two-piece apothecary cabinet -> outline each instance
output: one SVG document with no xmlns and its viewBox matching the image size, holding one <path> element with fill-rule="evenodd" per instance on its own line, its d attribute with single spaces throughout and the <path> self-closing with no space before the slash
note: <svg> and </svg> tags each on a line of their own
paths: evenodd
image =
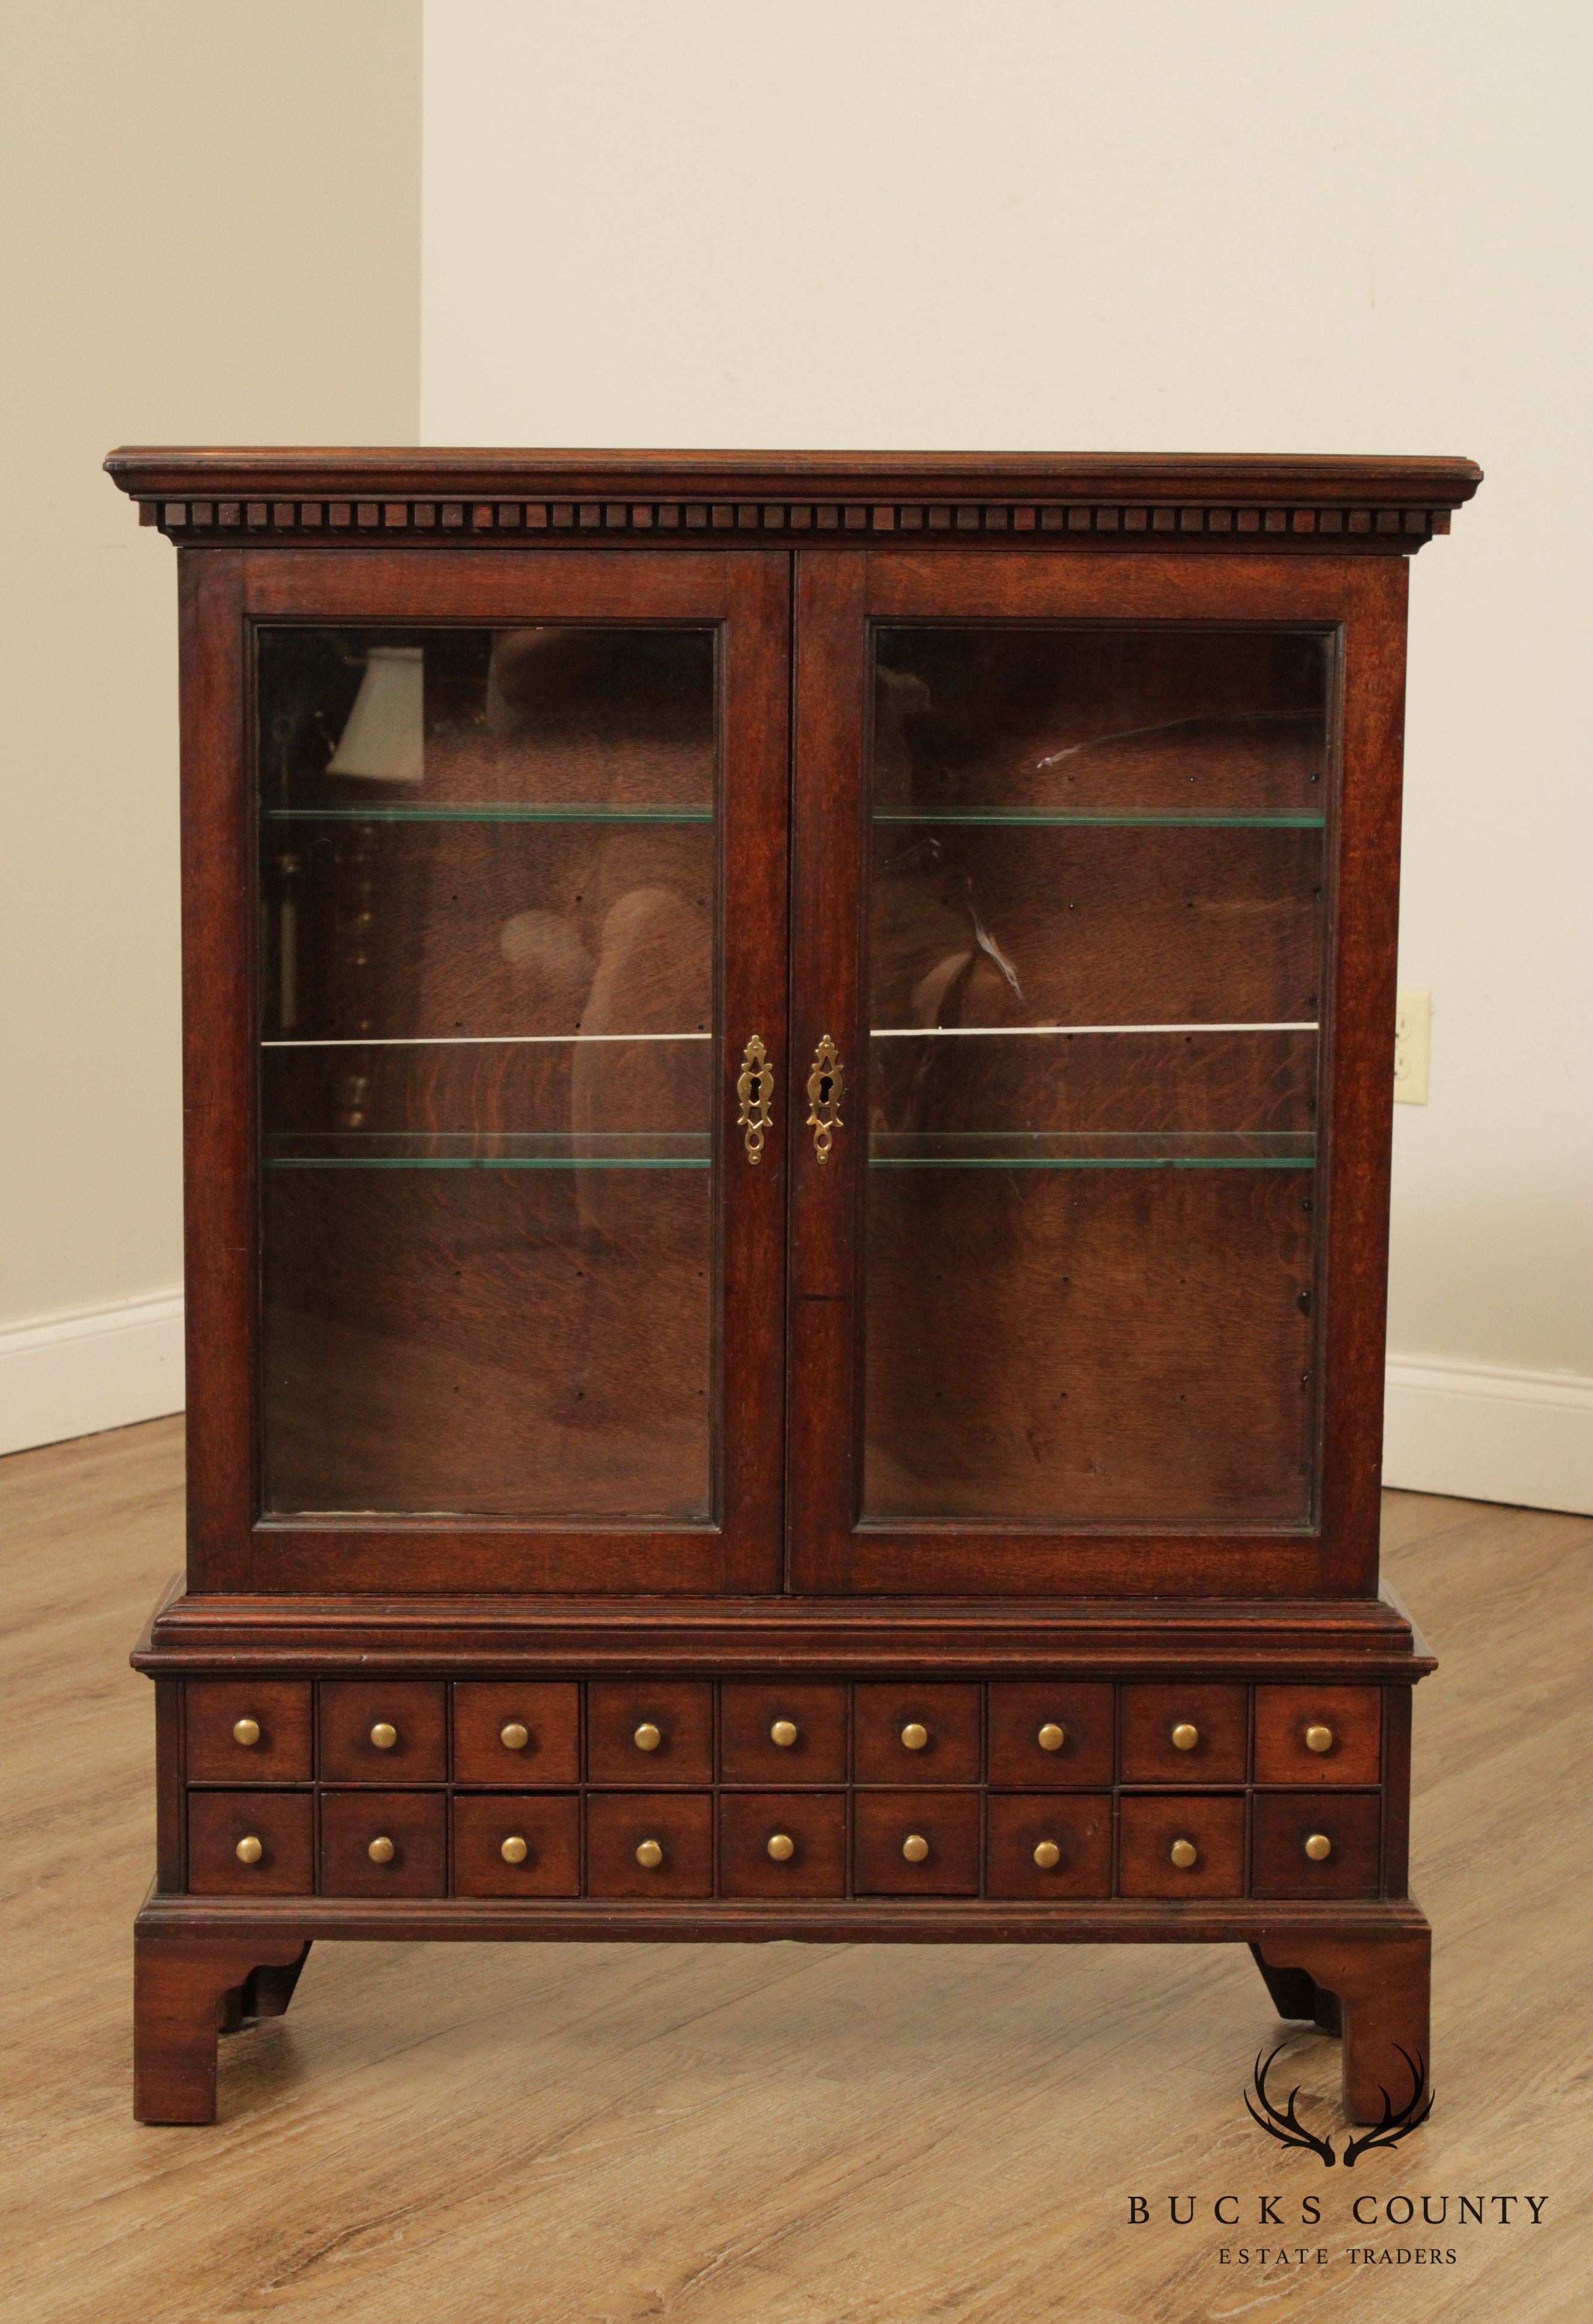
<svg viewBox="0 0 1593 2324">
<path fill-rule="evenodd" d="M 1347 2105 L 1364 2117 L 1427 2056 L 1428 1925 L 1406 1892 L 1411 1692 L 1431 1661 L 1376 1574 L 1407 559 L 1478 484 L 1464 460 L 132 450 L 109 469 L 180 549 L 186 1026 L 189 1560 L 134 1658 L 156 1682 L 160 1862 L 137 1925 L 137 2112 L 155 2122 L 213 2117 L 218 2026 L 284 2009 L 314 1940 L 641 1938 L 1248 1941 L 1281 2012 L 1342 2029 Z"/>
</svg>

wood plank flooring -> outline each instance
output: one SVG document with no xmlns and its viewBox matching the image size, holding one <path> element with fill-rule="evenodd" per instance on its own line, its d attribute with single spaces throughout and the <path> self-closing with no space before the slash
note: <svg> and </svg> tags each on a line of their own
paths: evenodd
<svg viewBox="0 0 1593 2324">
<path fill-rule="evenodd" d="M 1387 1569 L 1442 1660 L 1417 1696 L 1412 1887 L 1435 1922 L 1435 2114 L 1424 2132 L 1347 2172 L 1264 2141 L 1239 2104 L 1250 2061 L 1283 2032 L 1241 1948 L 320 1947 L 288 2015 L 222 2043 L 222 2122 L 215 2130 L 137 2129 L 129 2116 L 130 1923 L 153 1862 L 153 1691 L 126 1668 L 125 1652 L 180 1552 L 181 1422 L 171 1420 L 0 1462 L 5 1585 L 5 2210 L 0 2315 L 34 2324 L 286 2324 L 311 2319 L 473 2324 L 1004 2324 L 1438 2318 L 1450 2324 L 1570 2324 L 1593 2313 L 1588 2089 L 1593 1520 L 1391 1495 Z M 1301 2033 L 1283 2061 L 1313 2125 L 1338 2125 L 1336 2044 Z M 1353 2227 L 1351 2201 L 1415 2196 L 1416 2226 Z M 1449 2263 L 1351 2266 L 1349 2246 L 1454 2250 Z M 1486 2226 L 1455 2224 L 1460 2195 L 1489 2199 Z M 1449 2197 L 1444 2226 L 1421 2227 L 1421 2196 Z M 1542 2225 L 1518 2202 L 1500 2225 L 1496 2196 L 1540 2198 Z M 1267 2264 L 1220 2264 L 1218 2252 L 1265 2246 Z M 1217 2227 L 1212 2203 L 1236 2194 L 1243 2225 Z M 1193 2225 L 1169 2222 L 1172 2194 L 1196 2199 Z M 1127 2225 L 1132 2195 L 1152 2199 L 1149 2223 Z M 1322 2205 L 1320 2227 L 1297 2226 L 1303 2197 Z M 1260 2197 L 1272 2196 L 1280 2227 L 1256 2227 Z M 1278 2246 L 1329 2257 L 1280 2266 Z"/>
</svg>

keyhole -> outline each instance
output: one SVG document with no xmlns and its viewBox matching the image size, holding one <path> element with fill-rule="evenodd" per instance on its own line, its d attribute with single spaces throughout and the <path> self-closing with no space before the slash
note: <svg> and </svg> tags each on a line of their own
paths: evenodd
<svg viewBox="0 0 1593 2324">
<path fill-rule="evenodd" d="M 828 1073 L 820 1075 L 820 1102 L 821 1105 L 828 1105 L 830 1101 L 831 1090 L 831 1077 Z"/>
</svg>

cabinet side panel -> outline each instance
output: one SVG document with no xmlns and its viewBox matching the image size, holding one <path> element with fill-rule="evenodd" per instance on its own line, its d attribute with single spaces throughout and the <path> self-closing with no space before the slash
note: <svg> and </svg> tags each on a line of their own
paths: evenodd
<svg viewBox="0 0 1593 2324">
<path fill-rule="evenodd" d="M 1349 576 L 1342 637 L 1341 762 L 1333 890 L 1330 1022 L 1322 1101 L 1329 1146 L 1323 1351 L 1325 1365 L 1321 1523 L 1323 1582 L 1336 1595 L 1366 1594 L 1375 1589 L 1378 1554 L 1392 1140 L 1408 564 L 1403 560 L 1357 567 Z"/>
<path fill-rule="evenodd" d="M 250 1585 L 250 1525 L 254 1492 L 250 1344 L 255 1270 L 252 1182 L 254 1093 L 251 1062 L 253 839 L 246 755 L 241 556 L 230 552 L 185 551 L 180 555 L 181 709 L 189 1589 L 196 1591 L 247 1590 Z"/>
</svg>

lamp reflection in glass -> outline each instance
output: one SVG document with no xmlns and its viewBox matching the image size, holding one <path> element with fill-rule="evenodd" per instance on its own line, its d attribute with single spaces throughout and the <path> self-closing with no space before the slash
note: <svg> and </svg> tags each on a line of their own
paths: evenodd
<svg viewBox="0 0 1593 2324">
<path fill-rule="evenodd" d="M 421 647 L 370 647 L 358 694 L 326 771 L 329 776 L 418 785 L 424 778 L 423 728 L 423 650 Z"/>
</svg>

